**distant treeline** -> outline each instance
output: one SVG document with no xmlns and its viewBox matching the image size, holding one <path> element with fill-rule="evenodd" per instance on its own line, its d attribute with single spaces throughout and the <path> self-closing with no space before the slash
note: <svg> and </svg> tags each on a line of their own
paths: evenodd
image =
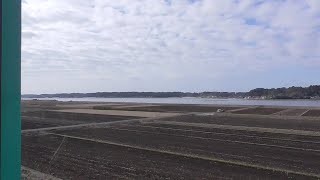
<svg viewBox="0 0 320 180">
<path fill-rule="evenodd" d="M 270 89 L 258 88 L 252 90 L 248 92 L 246 96 L 251 97 L 263 97 L 269 99 L 304 99 L 319 98 L 320 96 L 320 86 L 318 85 L 311 85 L 313 86 L 305 87 L 298 87 L 280 88 L 274 88 Z"/>
<path fill-rule="evenodd" d="M 244 97 L 245 93 L 239 92 L 202 92 L 198 93 L 194 92 L 195 93 L 187 92 L 98 92 L 94 93 L 72 93 L 50 94 L 46 94 L 36 95 L 32 94 L 26 95 L 22 95 L 22 97 L 27 98 L 78 98 L 91 97 L 112 98 L 147 98 L 151 97 L 156 98 L 179 97 L 216 97 L 231 98 L 235 98 Z"/>
<path fill-rule="evenodd" d="M 180 97 L 195 97 L 226 98 L 251 98 L 274 99 L 303 99 L 320 98 L 320 86 L 316 85 L 307 87 L 300 87 L 278 88 L 267 89 L 263 88 L 257 88 L 252 90 L 248 92 L 107 92 L 85 93 L 69 93 L 51 94 L 47 94 L 33 95 L 35 94 L 22 95 L 23 98 L 83 98 L 88 97 L 111 98 L 157 98 Z"/>
</svg>

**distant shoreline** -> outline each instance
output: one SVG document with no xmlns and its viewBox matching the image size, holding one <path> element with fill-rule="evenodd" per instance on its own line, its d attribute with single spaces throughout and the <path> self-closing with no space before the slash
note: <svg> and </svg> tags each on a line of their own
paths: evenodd
<svg viewBox="0 0 320 180">
<path fill-rule="evenodd" d="M 304 99 L 283 99 L 285 100 L 277 99 L 256 99 L 222 98 L 205 98 L 193 97 L 189 98 L 185 97 L 173 98 L 119 98 L 101 98 L 91 97 L 89 98 L 22 98 L 22 101 L 45 101 L 68 102 L 86 102 L 109 103 L 132 103 L 155 104 L 178 104 L 211 105 L 229 105 L 252 106 L 277 106 L 300 107 L 315 107 L 320 108 L 320 100 Z"/>
<path fill-rule="evenodd" d="M 294 86 L 287 88 L 274 88 L 268 89 L 262 88 L 258 88 L 251 90 L 248 92 L 211 92 L 207 91 L 201 92 L 178 92 L 180 91 L 172 92 L 133 92 L 135 91 L 127 92 L 106 92 L 84 93 L 67 93 L 45 94 L 23 94 L 22 97 L 25 98 L 180 98 L 184 97 L 211 98 L 223 98 L 230 99 L 228 98 L 243 99 L 269 99 L 267 100 L 276 99 L 282 100 L 287 99 L 320 99 L 320 85 L 314 85 L 307 87 L 294 87 Z"/>
<path fill-rule="evenodd" d="M 28 100 L 37 99 L 67 99 L 74 98 L 78 99 L 91 98 L 107 98 L 105 99 L 112 98 L 119 98 L 117 99 L 126 98 L 133 98 L 131 99 L 138 98 L 159 98 L 163 99 L 170 98 L 194 98 L 211 99 L 215 99 L 219 100 L 223 99 L 227 99 L 246 100 L 313 100 L 315 101 L 320 100 L 320 98 L 257 98 L 259 97 L 252 98 L 228 97 L 230 98 L 226 97 L 138 97 L 140 96 L 136 97 L 92 97 L 94 96 L 82 97 L 58 97 L 54 96 L 50 97 L 29 96 L 26 96 L 22 95 L 21 99 L 30 99 Z"/>
</svg>

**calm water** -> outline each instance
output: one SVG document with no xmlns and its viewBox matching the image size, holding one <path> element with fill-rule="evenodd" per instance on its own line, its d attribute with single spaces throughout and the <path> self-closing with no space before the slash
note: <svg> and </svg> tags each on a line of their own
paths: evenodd
<svg viewBox="0 0 320 180">
<path fill-rule="evenodd" d="M 47 100 L 70 101 L 80 101 L 103 102 L 122 102 L 145 103 L 157 103 L 180 104 L 213 104 L 218 105 L 216 104 L 223 105 L 257 105 L 280 106 L 301 106 L 316 107 L 320 107 L 320 100 L 257 100 L 235 99 L 223 99 L 201 98 L 39 98 L 39 100 Z M 23 99 L 28 99 L 27 97 Z"/>
</svg>

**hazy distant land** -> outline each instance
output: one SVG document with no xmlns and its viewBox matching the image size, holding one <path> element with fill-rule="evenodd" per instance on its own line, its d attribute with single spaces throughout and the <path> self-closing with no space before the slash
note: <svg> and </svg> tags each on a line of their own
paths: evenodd
<svg viewBox="0 0 320 180">
<path fill-rule="evenodd" d="M 213 98 L 235 98 L 258 99 L 320 99 L 320 85 L 314 85 L 307 87 L 294 87 L 294 86 L 287 88 L 284 87 L 280 88 L 274 88 L 268 89 L 262 88 L 258 88 L 251 90 L 248 92 L 107 92 L 85 93 L 68 93 L 46 94 L 25 94 L 21 96 L 24 98 L 83 98 L 87 97 L 108 98 L 157 98 L 180 97 L 190 97 Z"/>
</svg>

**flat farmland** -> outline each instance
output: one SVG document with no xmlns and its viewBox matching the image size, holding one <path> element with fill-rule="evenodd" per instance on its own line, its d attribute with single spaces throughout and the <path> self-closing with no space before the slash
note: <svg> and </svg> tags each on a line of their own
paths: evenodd
<svg viewBox="0 0 320 180">
<path fill-rule="evenodd" d="M 165 128 L 139 125 L 116 125 L 118 126 L 105 128 L 83 129 L 68 131 L 59 131 L 54 133 L 62 136 L 66 135 L 68 136 L 102 140 L 108 142 L 113 142 L 157 150 L 167 151 L 195 156 L 205 157 L 245 163 L 253 165 L 265 166 L 269 166 L 281 169 L 289 169 L 297 171 L 303 167 L 308 169 L 306 173 L 320 173 L 319 167 L 320 165 L 320 137 L 306 138 L 302 136 L 298 138 L 291 136 L 282 135 L 282 137 L 264 134 L 264 137 L 257 136 L 257 133 L 253 134 L 246 132 L 231 132 L 222 134 L 217 132 L 208 130 L 186 131 L 182 129 L 172 128 Z M 301 163 L 303 161 L 307 162 L 305 164 Z"/>
<path fill-rule="evenodd" d="M 305 116 L 319 117 L 320 117 L 320 110 L 319 109 L 317 110 L 310 110 L 304 114 L 302 115 Z"/>
<path fill-rule="evenodd" d="M 112 143 L 100 143 L 90 140 L 71 138 L 66 138 L 62 136 L 48 135 L 43 135 L 39 136 L 23 136 L 23 165 L 47 174 L 50 174 L 63 179 L 187 179 L 230 179 L 234 178 L 267 179 L 301 178 L 306 177 L 302 175 L 288 174 L 281 172 L 274 172 L 270 170 L 262 170 L 241 165 L 232 164 L 216 161 L 207 160 L 203 158 L 196 158 L 191 156 L 181 155 L 147 149 L 124 146 Z"/>
<path fill-rule="evenodd" d="M 37 110 L 37 111 L 22 112 L 22 128 L 23 130 L 28 129 L 33 129 L 50 127 L 54 127 L 70 125 L 83 124 L 89 123 L 108 122 L 125 120 L 129 119 L 133 119 L 134 117 L 127 116 L 105 115 L 88 114 L 82 113 L 75 113 L 63 112 L 49 111 L 45 110 L 41 111 Z"/>
<path fill-rule="evenodd" d="M 233 111 L 233 113 L 238 114 L 253 114 L 264 115 L 268 115 L 273 114 L 284 110 L 286 109 L 280 108 L 269 108 L 260 107 L 256 108 L 251 108 L 237 111 Z"/>
<path fill-rule="evenodd" d="M 117 110 L 105 110 L 87 109 L 69 109 L 65 110 L 59 110 L 55 112 L 59 112 L 64 113 L 83 114 L 87 114 L 88 116 L 93 115 L 108 115 L 123 116 L 127 116 L 144 117 L 161 117 L 178 115 L 178 113 L 174 113 L 170 112 L 171 113 L 165 112 L 155 112 L 139 111 L 135 111 Z"/>
<path fill-rule="evenodd" d="M 275 113 L 275 115 L 286 116 L 300 116 L 304 114 L 304 113 L 308 111 L 308 109 L 289 109 L 285 110 Z"/>
<path fill-rule="evenodd" d="M 320 179 L 320 119 L 313 117 L 307 117 L 293 116 L 302 110 L 289 116 L 281 115 L 272 115 L 236 114 L 232 112 L 218 113 L 198 112 L 185 114 L 181 111 L 153 111 L 159 113 L 169 113 L 164 116 L 139 117 L 134 115 L 138 111 L 132 111 L 132 117 L 126 108 L 146 108 L 146 105 L 133 104 L 121 105 L 126 116 L 110 115 L 108 110 L 99 110 L 89 109 L 96 105 L 76 105 L 77 108 L 88 107 L 88 111 L 79 112 L 70 105 L 67 110 L 52 111 L 47 108 L 34 111 L 25 111 L 23 115 L 22 148 L 22 165 L 31 172 L 50 178 L 71 179 L 222 179 Z M 279 107 L 274 109 L 289 111 L 297 110 Z M 88 112 L 102 111 L 101 115 Z M 169 109 L 175 106 L 183 107 L 185 105 L 170 105 Z M 240 107 L 244 109 L 254 109 L 257 107 Z M 143 111 L 139 109 L 139 113 L 152 111 Z M 42 128 L 55 126 L 58 128 Z M 229 107 L 234 110 L 239 107 Z M 151 105 L 156 108 L 159 105 Z M 118 109 L 117 114 L 122 110 Z"/>
<path fill-rule="evenodd" d="M 302 130 L 315 131 L 319 131 L 320 127 L 320 121 L 312 119 L 308 120 L 298 118 L 286 119 L 279 117 L 275 117 L 271 118 L 266 116 L 248 116 L 226 115 L 222 115 L 216 114 L 218 115 L 210 115 L 206 116 L 196 115 L 188 115 L 166 118 L 160 119 L 163 121 L 167 121 L 172 122 L 172 121 L 188 123 L 210 124 L 219 125 L 241 126 L 246 127 L 257 127 L 266 128 L 283 129 Z"/>
<path fill-rule="evenodd" d="M 124 107 L 118 106 L 120 107 L 104 106 L 95 106 L 94 109 L 106 110 L 111 109 L 119 109 L 129 111 L 138 111 L 157 112 L 215 112 L 219 109 L 227 110 L 231 110 L 240 108 L 241 107 L 221 106 L 213 106 L 195 105 L 154 105 L 150 106 L 144 106 L 128 107 Z"/>
</svg>

